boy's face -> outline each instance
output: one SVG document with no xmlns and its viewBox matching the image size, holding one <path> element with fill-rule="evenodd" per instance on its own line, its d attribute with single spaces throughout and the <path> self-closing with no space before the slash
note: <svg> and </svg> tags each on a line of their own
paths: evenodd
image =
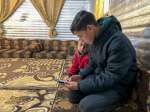
<svg viewBox="0 0 150 112">
<path fill-rule="evenodd" d="M 76 35 L 87 44 L 92 44 L 95 38 L 95 32 L 96 34 L 95 30 L 95 26 L 91 25 L 87 25 L 87 26 L 86 30 L 78 31 L 74 32 L 75 36 Z"/>
<path fill-rule="evenodd" d="M 77 48 L 80 53 L 83 53 L 85 49 L 85 44 L 86 46 L 85 42 L 80 39 L 78 42 L 78 44 Z"/>
</svg>

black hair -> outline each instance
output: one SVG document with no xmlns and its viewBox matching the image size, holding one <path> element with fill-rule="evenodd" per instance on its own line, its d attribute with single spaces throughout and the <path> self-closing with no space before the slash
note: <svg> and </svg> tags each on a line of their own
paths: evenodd
<svg viewBox="0 0 150 112">
<path fill-rule="evenodd" d="M 97 25 L 96 19 L 95 19 L 94 15 L 90 12 L 83 10 L 81 11 L 79 11 L 74 18 L 73 23 L 72 21 L 71 28 L 70 29 L 73 34 L 76 30 L 77 31 L 86 30 L 87 25 L 93 25 L 91 24 L 96 25 Z"/>
</svg>

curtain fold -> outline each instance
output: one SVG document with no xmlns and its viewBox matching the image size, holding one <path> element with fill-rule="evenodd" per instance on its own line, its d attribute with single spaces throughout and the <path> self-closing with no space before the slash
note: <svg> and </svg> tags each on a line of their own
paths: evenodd
<svg viewBox="0 0 150 112">
<path fill-rule="evenodd" d="M 95 4 L 94 2 L 94 14 L 96 18 L 96 19 L 100 19 L 99 18 L 104 16 L 104 0 L 94 0 Z"/>
<path fill-rule="evenodd" d="M 15 11 L 23 2 L 23 0 L 0 0 L 0 36 L 2 36 L 4 32 L 3 27 L 3 23 L 8 17 L 9 19 L 9 15 L 10 17 Z"/>
<path fill-rule="evenodd" d="M 38 12 L 41 16 L 46 24 L 48 25 L 49 29 L 49 33 L 48 33 L 50 37 L 55 37 L 57 33 L 56 32 L 55 27 L 60 13 L 64 3 L 64 0 L 31 0 L 31 1 L 33 5 L 37 10 Z"/>
</svg>

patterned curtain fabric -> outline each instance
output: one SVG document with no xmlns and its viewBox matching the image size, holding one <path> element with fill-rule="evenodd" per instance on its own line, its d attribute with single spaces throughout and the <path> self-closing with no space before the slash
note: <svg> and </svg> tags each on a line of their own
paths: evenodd
<svg viewBox="0 0 150 112">
<path fill-rule="evenodd" d="M 104 1 L 106 0 L 93 0 L 95 1 L 94 6 L 94 14 L 96 18 L 96 19 L 100 19 L 99 18 L 104 16 Z"/>
<path fill-rule="evenodd" d="M 2 24 L 7 18 L 13 14 L 18 7 L 22 4 L 23 0 L 0 0 L 0 36 L 2 36 L 4 32 L 3 29 L 3 25 Z"/>
<path fill-rule="evenodd" d="M 49 29 L 49 36 L 51 37 L 55 37 L 57 33 L 56 32 L 55 28 L 57 21 L 58 18 L 64 3 L 64 0 L 31 0 L 32 3 L 39 13 L 47 25 L 48 25 Z"/>
</svg>

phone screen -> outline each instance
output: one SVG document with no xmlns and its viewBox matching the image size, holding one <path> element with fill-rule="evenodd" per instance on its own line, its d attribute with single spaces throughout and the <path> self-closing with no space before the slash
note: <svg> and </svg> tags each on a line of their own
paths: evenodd
<svg viewBox="0 0 150 112">
<path fill-rule="evenodd" d="M 67 82 L 67 81 L 62 80 L 58 80 L 58 82 L 63 84 Z"/>
</svg>

